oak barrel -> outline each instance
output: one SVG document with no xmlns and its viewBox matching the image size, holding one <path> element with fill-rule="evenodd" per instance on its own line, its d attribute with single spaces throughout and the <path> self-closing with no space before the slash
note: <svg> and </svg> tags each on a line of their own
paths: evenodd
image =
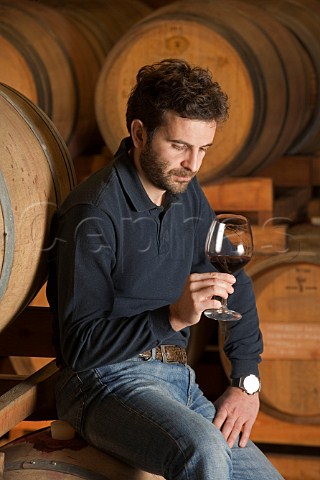
<svg viewBox="0 0 320 480">
<path fill-rule="evenodd" d="M 106 56 L 112 47 L 119 39 L 132 25 L 151 13 L 152 9 L 145 4 L 142 0 L 120 0 L 116 2 L 101 0 L 41 0 L 42 3 L 56 8 L 65 16 L 80 30 L 83 36 L 87 41 L 101 68 Z"/>
<path fill-rule="evenodd" d="M 0 448 L 0 454 L 4 455 L 4 475 L 6 480 L 44 480 L 55 479 L 72 480 L 76 479 L 101 480 L 165 480 L 161 477 L 133 468 L 117 459 L 90 446 L 81 438 L 77 436 L 70 440 L 54 440 L 51 436 L 50 427 L 24 436 L 17 439 Z"/>
<path fill-rule="evenodd" d="M 251 5 L 240 9 L 241 2 L 224 2 L 220 0 L 194 2 L 188 1 L 175 2 L 157 10 L 133 26 L 117 43 L 108 54 L 100 73 L 96 89 L 96 114 L 100 130 L 106 143 L 113 152 L 117 148 L 120 138 L 126 135 L 125 114 L 127 96 L 135 81 L 136 72 L 142 65 L 155 62 L 168 57 L 178 57 L 210 69 L 230 98 L 230 118 L 217 132 L 213 147 L 208 152 L 198 177 L 204 183 L 226 175 L 250 175 L 284 153 L 298 136 L 309 120 L 309 106 L 314 77 L 310 78 L 305 68 L 306 56 L 300 43 L 290 30 L 261 7 Z"/>
<path fill-rule="evenodd" d="M 73 157 L 81 153 L 88 147 L 101 142 L 94 113 L 94 93 L 96 83 L 104 57 L 110 48 L 131 25 L 145 14 L 150 13 L 150 8 L 136 0 L 120 0 L 116 2 L 87 1 L 52 2 L 52 6 L 38 1 L 22 0 L 0 0 L 0 81 L 11 86 L 25 95 L 45 112 L 57 127 L 67 145 L 70 152 Z"/>
<path fill-rule="evenodd" d="M 267 11 L 293 33 L 303 48 L 304 54 L 305 70 L 306 74 L 314 81 L 310 83 L 311 88 L 308 108 L 301 112 L 302 115 L 308 114 L 309 118 L 304 127 L 289 149 L 289 154 L 313 154 L 320 151 L 320 42 L 320 2 L 315 0 L 274 0 L 245 0 L 241 3 L 249 3 L 258 4 Z"/>
<path fill-rule="evenodd" d="M 75 176 L 72 162 L 64 142 L 54 125 L 39 107 L 13 88 L 0 83 L 0 332 L 29 303 L 44 283 L 47 273 L 46 261 L 49 245 L 49 231 L 51 219 L 56 209 L 75 185 Z"/>
<path fill-rule="evenodd" d="M 248 264 L 246 269 L 253 281 L 264 344 L 264 351 L 262 355 L 262 362 L 259 367 L 262 380 L 262 389 L 260 394 L 261 408 L 265 413 L 293 423 L 320 424 L 320 323 L 319 319 L 320 303 L 320 228 L 309 225 L 301 225 L 288 229 L 288 252 L 258 257 Z M 228 372 L 229 368 L 220 343 L 220 348 L 223 364 Z"/>
</svg>

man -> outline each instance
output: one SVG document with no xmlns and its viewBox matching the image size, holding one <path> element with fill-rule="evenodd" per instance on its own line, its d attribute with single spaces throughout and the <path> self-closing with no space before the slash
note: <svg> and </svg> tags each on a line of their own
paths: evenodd
<svg viewBox="0 0 320 480">
<path fill-rule="evenodd" d="M 62 367 L 56 391 L 58 416 L 69 422 L 90 443 L 137 467 L 163 476 L 167 479 L 216 480 L 269 480 L 282 478 L 248 438 L 259 408 L 258 387 L 255 394 L 249 394 L 237 386 L 230 386 L 214 405 L 205 398 L 195 382 L 193 370 L 187 365 L 185 351 L 191 326 L 198 323 L 204 310 L 221 306 L 212 296 L 225 297 L 244 316 L 240 322 L 233 322 L 225 348 L 232 364 L 232 376 L 237 384 L 248 375 L 257 377 L 262 343 L 251 284 L 244 271 L 235 276 L 215 272 L 204 253 L 205 238 L 214 215 L 195 177 L 207 150 L 212 145 L 217 124 L 227 118 L 227 97 L 205 69 L 190 66 L 185 61 L 170 59 L 141 69 L 128 101 L 127 124 L 130 136 L 121 143 L 113 165 L 105 167 L 75 189 L 59 211 L 54 225 L 55 245 L 52 257 L 48 285 L 48 299 L 56 315 L 57 363 Z"/>
</svg>

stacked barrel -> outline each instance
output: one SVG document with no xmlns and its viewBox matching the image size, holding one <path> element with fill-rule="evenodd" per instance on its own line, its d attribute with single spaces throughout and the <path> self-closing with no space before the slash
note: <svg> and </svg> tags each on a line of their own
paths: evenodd
<svg viewBox="0 0 320 480">
<path fill-rule="evenodd" d="M 125 31 L 136 21 L 151 10 L 139 1 L 120 0 L 117 5 L 96 0 L 89 2 L 52 2 L 48 5 L 26 0 L 0 1 L 0 28 L 1 136 L 1 199 L 2 215 L 0 244 L 1 248 L 1 282 L 0 295 L 1 329 L 35 296 L 46 277 L 45 255 L 50 220 L 55 209 L 75 184 L 75 176 L 72 159 L 87 148 L 100 141 L 94 111 L 94 97 L 95 87 L 102 64 L 109 50 Z M 62 189 L 60 183 L 65 184 Z"/>
<path fill-rule="evenodd" d="M 217 134 L 213 149 L 209 152 L 198 176 L 202 182 L 209 182 L 226 175 L 252 175 L 278 157 L 289 151 L 307 153 L 319 150 L 319 70 L 319 54 L 318 65 L 314 62 L 314 44 L 319 45 L 319 33 L 313 11 L 306 10 L 309 23 L 303 27 L 308 28 L 309 44 L 297 35 L 267 10 L 257 7 L 254 2 L 213 0 L 192 2 L 188 1 L 174 2 L 146 17 L 122 37 L 109 54 L 102 68 L 96 90 L 96 113 L 101 132 L 106 143 L 113 151 L 126 131 L 124 117 L 127 95 L 134 82 L 137 69 L 145 64 L 169 57 L 182 57 L 193 63 L 209 68 L 229 96 L 231 105 L 230 120 Z M 286 20 L 290 23 L 290 15 Z"/>
</svg>

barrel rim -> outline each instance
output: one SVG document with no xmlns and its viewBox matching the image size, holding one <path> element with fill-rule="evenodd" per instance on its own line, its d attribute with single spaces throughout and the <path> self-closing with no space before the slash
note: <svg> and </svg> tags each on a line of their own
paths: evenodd
<svg viewBox="0 0 320 480">
<path fill-rule="evenodd" d="M 1 206 L 4 224 L 4 253 L 3 260 L 0 272 L 0 302 L 6 292 L 11 274 L 12 265 L 13 265 L 15 238 L 14 217 L 9 193 L 2 173 L 0 169 L 0 189 L 1 193 L 0 200 L 0 206 Z"/>
</svg>

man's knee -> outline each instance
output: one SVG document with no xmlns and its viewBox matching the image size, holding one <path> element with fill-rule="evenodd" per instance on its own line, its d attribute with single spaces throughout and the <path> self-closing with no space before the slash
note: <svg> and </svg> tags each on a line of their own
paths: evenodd
<svg viewBox="0 0 320 480">
<path fill-rule="evenodd" d="M 185 435 L 184 438 L 177 442 L 175 451 L 173 453 L 169 463 L 167 466 L 168 478 L 180 478 L 179 475 L 184 471 L 188 472 L 185 478 L 192 478 L 192 472 L 202 472 L 202 478 L 206 478 L 206 472 L 216 472 L 224 475 L 228 471 L 232 468 L 231 455 L 231 450 L 220 431 L 213 426 L 213 428 L 205 428 L 200 431 L 194 432 L 188 436 Z M 223 478 L 227 478 L 225 475 Z"/>
</svg>

